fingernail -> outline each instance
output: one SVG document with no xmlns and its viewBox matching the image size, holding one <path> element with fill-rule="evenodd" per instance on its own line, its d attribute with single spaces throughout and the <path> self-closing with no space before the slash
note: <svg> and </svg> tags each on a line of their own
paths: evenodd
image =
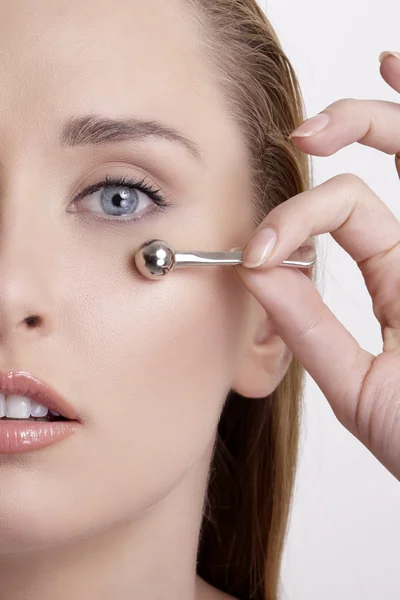
<svg viewBox="0 0 400 600">
<path fill-rule="evenodd" d="M 271 228 L 264 227 L 257 232 L 257 233 L 246 248 L 242 260 L 242 264 L 244 267 L 253 268 L 260 266 L 271 254 L 276 242 L 277 236 L 276 232 Z"/>
<path fill-rule="evenodd" d="M 400 58 L 400 53 L 399 53 L 392 51 L 383 51 L 379 56 L 379 60 L 381 64 L 385 58 L 389 56 L 393 56 L 397 58 Z"/>
<path fill-rule="evenodd" d="M 305 121 L 296 129 L 289 135 L 289 138 L 294 137 L 304 137 L 311 136 L 322 131 L 329 124 L 330 120 L 330 116 L 326 113 L 322 113 L 310 118 Z"/>
</svg>

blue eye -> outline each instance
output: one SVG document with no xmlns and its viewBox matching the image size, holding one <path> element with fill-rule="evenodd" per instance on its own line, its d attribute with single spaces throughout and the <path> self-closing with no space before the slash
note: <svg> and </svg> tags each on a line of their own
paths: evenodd
<svg viewBox="0 0 400 600">
<path fill-rule="evenodd" d="M 89 212 L 99 212 L 109 216 L 124 217 L 133 215 L 134 217 L 151 203 L 146 204 L 146 196 L 155 204 L 161 208 L 165 208 L 169 205 L 159 193 L 160 190 L 156 190 L 149 185 L 145 183 L 145 178 L 141 181 L 125 176 L 113 178 L 107 175 L 104 180 L 97 183 L 86 188 L 74 199 L 73 204 L 80 205 L 76 212 L 82 212 L 80 207 L 85 204 L 89 206 Z M 88 212 L 85 208 L 84 212 Z"/>
</svg>

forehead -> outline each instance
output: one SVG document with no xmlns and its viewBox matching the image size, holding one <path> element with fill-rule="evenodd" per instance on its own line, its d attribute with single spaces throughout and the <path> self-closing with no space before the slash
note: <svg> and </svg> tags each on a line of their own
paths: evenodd
<svg viewBox="0 0 400 600">
<path fill-rule="evenodd" d="M 202 58 L 196 46 L 194 26 L 182 9 L 181 0 L 43 0 L 33 3 L 29 0 L 0 0 L 0 112 L 17 109 L 28 121 L 30 115 L 48 115 L 54 113 L 56 103 L 67 114 L 79 112 L 106 112 L 110 116 L 135 113 L 145 116 L 156 115 L 161 118 L 175 119 L 185 126 L 185 119 L 190 119 L 194 110 L 200 109 L 215 92 L 208 79 Z"/>
<path fill-rule="evenodd" d="M 38 59 L 42 54 L 55 53 L 54 58 L 76 59 L 83 63 L 82 59 L 88 55 L 94 59 L 96 55 L 107 54 L 110 59 L 127 59 L 125 51 L 137 53 L 141 44 L 151 60 L 162 48 L 167 59 L 175 58 L 175 52 L 184 46 L 189 47 L 192 39 L 189 20 L 184 14 L 180 0 L 44 0 L 34 3 L 29 0 L 0 0 L 0 27 L 2 47 L 2 53 L 11 54 L 13 50 L 18 50 L 18 58 L 27 57 L 32 54 Z M 130 55 L 130 60 L 134 60 L 136 56 Z"/>
</svg>

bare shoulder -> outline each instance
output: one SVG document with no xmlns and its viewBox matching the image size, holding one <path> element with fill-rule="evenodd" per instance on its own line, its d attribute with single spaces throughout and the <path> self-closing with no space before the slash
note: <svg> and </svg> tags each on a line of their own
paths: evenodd
<svg viewBox="0 0 400 600">
<path fill-rule="evenodd" d="M 198 577 L 198 587 L 197 600 L 237 600 L 236 598 L 217 589 L 209 584 L 204 580 Z"/>
</svg>

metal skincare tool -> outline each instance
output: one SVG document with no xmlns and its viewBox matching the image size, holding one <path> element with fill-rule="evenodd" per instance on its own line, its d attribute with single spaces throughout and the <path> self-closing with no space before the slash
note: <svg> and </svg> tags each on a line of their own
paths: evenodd
<svg viewBox="0 0 400 600">
<path fill-rule="evenodd" d="M 237 265 L 242 263 L 243 251 L 213 252 L 197 251 L 183 252 L 174 250 L 171 245 L 164 241 L 155 239 L 146 242 L 139 247 L 135 254 L 135 263 L 140 273 L 149 279 L 159 279 L 171 272 L 176 268 L 204 266 Z M 311 268 L 314 264 L 316 260 L 316 253 L 314 247 L 309 245 L 300 247 L 286 260 L 282 262 L 277 266 L 304 268 Z"/>
</svg>

